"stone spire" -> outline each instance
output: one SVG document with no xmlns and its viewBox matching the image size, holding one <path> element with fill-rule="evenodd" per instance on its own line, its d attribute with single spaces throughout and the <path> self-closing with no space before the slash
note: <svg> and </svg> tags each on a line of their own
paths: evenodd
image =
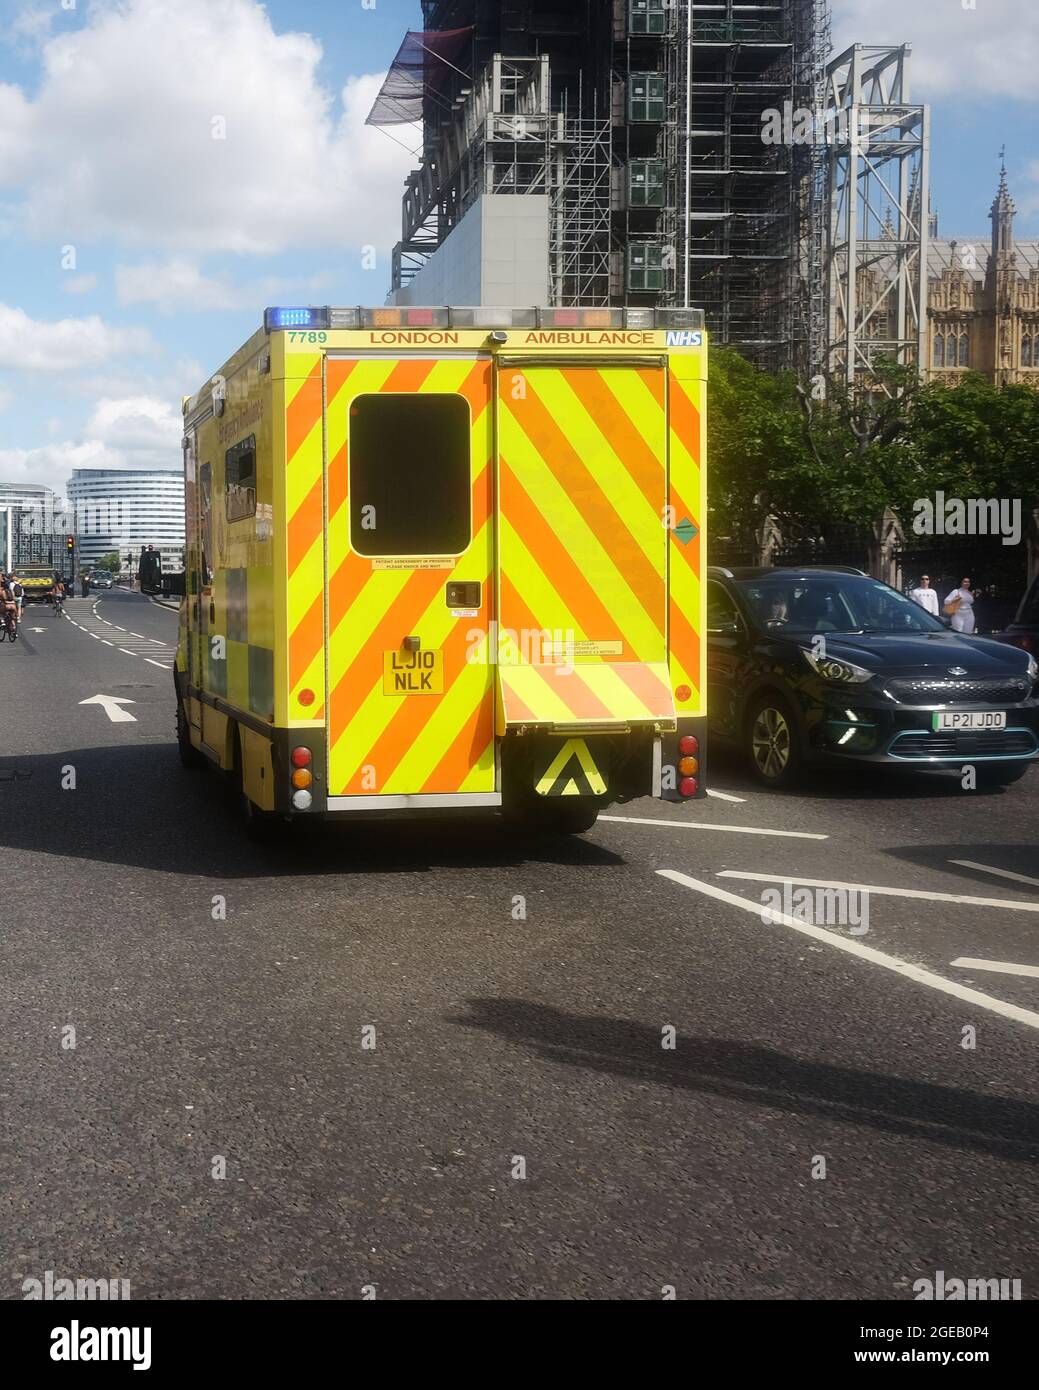
<svg viewBox="0 0 1039 1390">
<path fill-rule="evenodd" d="M 999 186 L 989 214 L 992 224 L 992 253 L 994 258 L 1003 253 L 1013 253 L 1013 221 L 1016 211 L 1016 207 L 1009 193 L 1004 155 L 1001 150 L 1001 172 Z"/>
</svg>

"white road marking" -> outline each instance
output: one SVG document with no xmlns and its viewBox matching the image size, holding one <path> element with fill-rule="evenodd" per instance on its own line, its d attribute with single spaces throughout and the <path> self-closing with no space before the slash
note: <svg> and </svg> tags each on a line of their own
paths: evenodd
<svg viewBox="0 0 1039 1390">
<path fill-rule="evenodd" d="M 170 665 L 156 661 L 151 658 L 145 658 L 146 662 L 158 666 L 162 669 L 171 669 Z"/>
<path fill-rule="evenodd" d="M 808 886 L 851 890 L 881 896 L 889 896 L 990 907 L 997 907 L 1030 912 L 1039 912 L 1039 903 L 1020 902 L 984 897 L 880 886 L 786 875 L 726 870 L 719 872 L 718 876 L 748 880 L 797 884 Z"/>
<path fill-rule="evenodd" d="M 81 701 L 80 705 L 101 705 L 111 722 L 137 722 L 135 717 L 122 707 L 123 705 L 135 703 L 135 701 L 122 697 L 115 697 L 99 694 Z"/>
<path fill-rule="evenodd" d="M 1039 978 L 1039 967 L 965 957 L 961 957 L 949 962 L 954 967 L 981 970 L 1018 976 Z"/>
<path fill-rule="evenodd" d="M 104 645 L 107 645 L 111 647 L 115 645 L 106 639 L 101 639 Z"/>
<path fill-rule="evenodd" d="M 130 635 L 141 640 L 145 640 L 143 635 L 135 632 L 131 632 Z"/>
<path fill-rule="evenodd" d="M 640 817 L 599 815 L 599 821 L 618 822 L 680 828 L 702 831 L 715 831 L 767 836 L 801 838 L 813 840 L 827 840 L 829 835 L 816 833 L 789 831 L 777 829 L 738 826 L 700 822 L 670 820 Z"/>
<path fill-rule="evenodd" d="M 115 626 L 117 630 L 123 631 L 127 631 L 128 630 L 119 625 L 113 624 L 113 626 Z"/>
<path fill-rule="evenodd" d="M 146 639 L 156 645 L 161 645 L 166 646 L 165 642 L 158 639 Z"/>
<path fill-rule="evenodd" d="M 927 970 L 865 945 L 860 941 L 796 919 L 772 908 L 772 920 L 815 940 L 889 970 L 906 978 L 999 1015 L 1039 1030 L 1039 1014 L 946 979 Z M 658 874 L 676 883 L 751 913 L 760 920 L 762 909 L 761 903 L 745 899 L 718 887 L 671 869 L 659 869 Z"/>
<path fill-rule="evenodd" d="M 127 649 L 119 648 L 120 652 L 133 656 L 137 656 L 137 653 Z"/>
<path fill-rule="evenodd" d="M 971 861 L 954 859 L 949 862 L 960 866 L 995 875 L 1034 886 L 1039 888 L 1039 879 L 1008 870 L 985 865 Z"/>
<path fill-rule="evenodd" d="M 744 803 L 746 798 L 737 796 L 711 788 L 707 788 L 707 795 L 730 802 L 739 803 Z"/>
</svg>

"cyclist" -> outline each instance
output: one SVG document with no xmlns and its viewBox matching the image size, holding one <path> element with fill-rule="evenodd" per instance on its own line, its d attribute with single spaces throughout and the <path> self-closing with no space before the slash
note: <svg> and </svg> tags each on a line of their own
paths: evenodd
<svg viewBox="0 0 1039 1390">
<path fill-rule="evenodd" d="M 50 602 L 54 612 L 60 614 L 62 610 L 62 605 L 64 598 L 64 587 L 60 579 L 56 577 L 49 592 Z"/>
<path fill-rule="evenodd" d="M 3 572 L 0 576 L 0 606 L 4 623 L 9 636 L 13 641 L 17 628 L 17 604 L 14 597 L 11 576 Z"/>
</svg>

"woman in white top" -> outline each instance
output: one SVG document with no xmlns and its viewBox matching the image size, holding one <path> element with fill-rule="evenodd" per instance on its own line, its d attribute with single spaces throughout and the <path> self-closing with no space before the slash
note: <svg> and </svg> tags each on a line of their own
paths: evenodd
<svg viewBox="0 0 1039 1390">
<path fill-rule="evenodd" d="M 973 633 L 975 629 L 974 598 L 970 586 L 971 582 L 969 578 L 964 578 L 959 588 L 953 590 L 946 596 L 945 605 L 959 599 L 958 609 L 951 615 L 951 626 L 953 630 L 967 634 Z"/>
</svg>

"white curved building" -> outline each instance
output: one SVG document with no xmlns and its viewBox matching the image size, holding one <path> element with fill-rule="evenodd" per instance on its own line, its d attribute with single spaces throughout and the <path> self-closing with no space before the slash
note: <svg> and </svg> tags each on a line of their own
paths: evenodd
<svg viewBox="0 0 1039 1390">
<path fill-rule="evenodd" d="M 75 468 L 67 487 L 70 510 L 74 513 L 78 547 L 77 566 L 87 569 L 103 555 L 117 550 L 124 570 L 128 569 L 127 556 L 132 554 L 134 571 L 142 548 L 150 544 L 161 551 L 164 571 L 183 568 L 184 530 L 184 478 L 182 470 L 140 470 Z"/>
</svg>

